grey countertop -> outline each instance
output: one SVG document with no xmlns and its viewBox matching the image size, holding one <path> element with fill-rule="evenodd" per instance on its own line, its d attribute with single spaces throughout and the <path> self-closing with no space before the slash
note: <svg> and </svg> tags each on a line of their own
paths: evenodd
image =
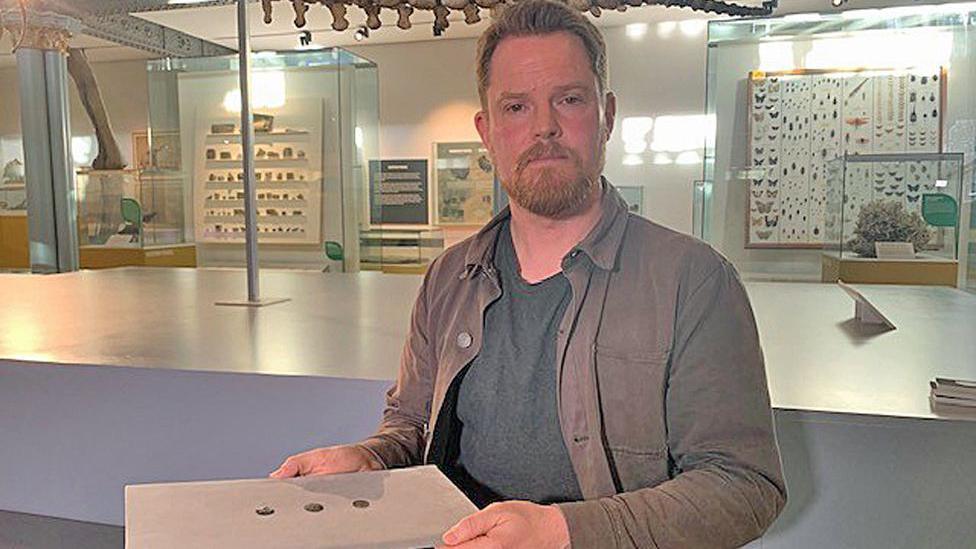
<svg viewBox="0 0 976 549">
<path fill-rule="evenodd" d="M 261 271 L 262 297 L 288 297 L 290 302 L 259 309 L 215 306 L 216 301 L 241 299 L 245 294 L 245 275 L 241 270 L 130 268 L 46 276 L 0 274 L 0 360 L 176 369 L 185 370 L 394 380 L 410 311 L 421 277 L 373 273 L 331 274 L 295 271 Z M 919 418 L 951 417 L 933 412 L 928 404 L 928 380 L 938 376 L 976 379 L 976 296 L 944 287 L 858 286 L 899 328 L 892 332 L 878 332 L 853 322 L 853 301 L 836 286 L 823 284 L 747 282 L 760 328 L 773 404 L 778 409 Z"/>
</svg>

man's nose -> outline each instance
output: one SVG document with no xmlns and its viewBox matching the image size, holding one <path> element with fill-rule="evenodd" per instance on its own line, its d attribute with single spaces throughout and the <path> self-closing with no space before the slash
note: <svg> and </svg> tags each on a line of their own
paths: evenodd
<svg viewBox="0 0 976 549">
<path fill-rule="evenodd" d="M 561 128 L 556 110 L 550 105 L 546 105 L 536 110 L 535 125 L 535 137 L 539 139 L 554 139 L 561 136 Z"/>
</svg>

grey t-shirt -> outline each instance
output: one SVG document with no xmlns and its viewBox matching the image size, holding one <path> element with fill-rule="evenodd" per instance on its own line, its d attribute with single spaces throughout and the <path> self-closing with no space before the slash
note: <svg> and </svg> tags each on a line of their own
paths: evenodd
<svg viewBox="0 0 976 549">
<path fill-rule="evenodd" d="M 521 277 L 508 223 L 499 232 L 494 263 L 499 272 L 503 294 L 485 311 L 483 346 L 466 373 L 459 388 L 457 416 L 462 425 L 458 463 L 476 483 L 505 499 L 518 499 L 544 503 L 581 500 L 582 496 L 561 432 L 556 401 L 556 344 L 558 327 L 571 298 L 569 281 L 560 273 L 536 284 L 528 284 Z"/>
</svg>

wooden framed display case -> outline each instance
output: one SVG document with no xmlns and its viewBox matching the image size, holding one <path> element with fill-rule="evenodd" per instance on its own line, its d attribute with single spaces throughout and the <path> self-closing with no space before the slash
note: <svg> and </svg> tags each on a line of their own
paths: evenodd
<svg viewBox="0 0 976 549">
<path fill-rule="evenodd" d="M 185 222 L 185 191 L 183 174 L 148 167 L 144 169 L 110 170 L 80 170 L 76 175 L 78 211 L 79 257 L 81 267 L 93 269 L 126 266 L 196 267 L 196 245 L 187 238 Z"/>
<path fill-rule="evenodd" d="M 955 286 L 957 282 L 964 164 L 964 155 L 960 153 L 895 153 L 847 155 L 827 163 L 826 209 L 822 277 L 823 282 L 881 283 Z M 876 257 L 876 243 L 905 243 L 908 257 Z"/>
<path fill-rule="evenodd" d="M 28 241 L 26 182 L 24 176 L 23 164 L 20 159 L 19 140 L 16 140 L 17 150 L 11 157 L 0 153 L 0 269 L 28 269 L 30 265 Z"/>
</svg>

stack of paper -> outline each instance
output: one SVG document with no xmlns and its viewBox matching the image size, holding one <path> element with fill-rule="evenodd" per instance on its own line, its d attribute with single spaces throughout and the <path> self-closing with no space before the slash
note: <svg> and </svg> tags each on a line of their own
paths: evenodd
<svg viewBox="0 0 976 549">
<path fill-rule="evenodd" d="M 976 408 L 976 381 L 957 380 L 937 377 L 934 381 L 930 381 L 931 392 L 930 393 L 930 398 L 934 403 L 943 405 L 960 406 L 971 408 Z"/>
</svg>

